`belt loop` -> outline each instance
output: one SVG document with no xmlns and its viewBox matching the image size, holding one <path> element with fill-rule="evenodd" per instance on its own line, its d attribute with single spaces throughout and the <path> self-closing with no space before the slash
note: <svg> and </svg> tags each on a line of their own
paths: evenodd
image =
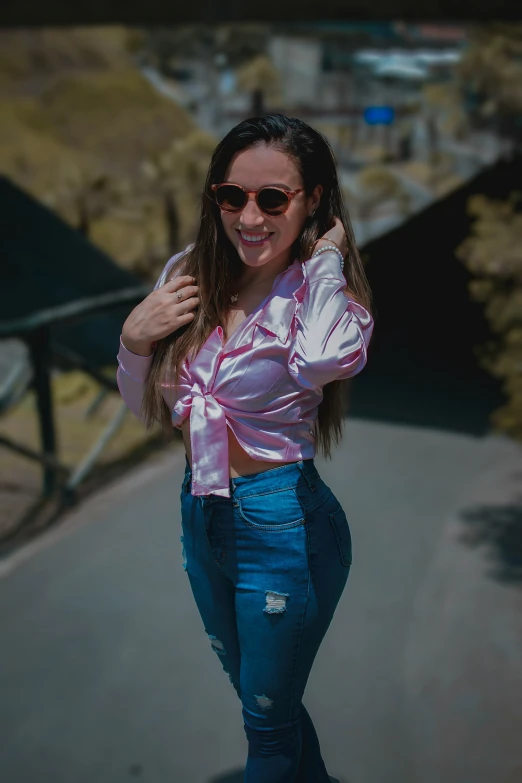
<svg viewBox="0 0 522 783">
<path fill-rule="evenodd" d="M 309 487 L 310 491 L 314 492 L 315 490 L 315 485 L 307 474 L 307 472 L 305 468 L 304 462 L 302 460 L 297 463 L 298 467 L 305 480 Z"/>
<path fill-rule="evenodd" d="M 236 483 L 235 483 L 233 478 L 231 476 L 230 481 L 230 498 L 229 498 L 232 503 L 233 506 L 237 506 L 238 502 L 236 498 Z"/>
</svg>

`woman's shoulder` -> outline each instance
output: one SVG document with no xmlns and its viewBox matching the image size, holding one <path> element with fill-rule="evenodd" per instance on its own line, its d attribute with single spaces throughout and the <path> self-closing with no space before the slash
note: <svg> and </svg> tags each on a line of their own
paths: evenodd
<svg viewBox="0 0 522 783">
<path fill-rule="evenodd" d="M 194 245 L 191 243 L 182 251 L 169 258 L 156 283 L 154 287 L 154 290 L 164 285 L 167 280 L 169 274 L 176 262 L 180 260 L 183 256 L 191 250 Z M 182 271 L 180 266 L 178 274 Z"/>
</svg>

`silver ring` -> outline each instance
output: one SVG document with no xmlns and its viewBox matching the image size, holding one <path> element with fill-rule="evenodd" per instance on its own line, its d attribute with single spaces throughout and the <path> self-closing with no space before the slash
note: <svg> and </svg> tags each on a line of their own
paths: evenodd
<svg viewBox="0 0 522 783">
<path fill-rule="evenodd" d="M 183 297 L 182 293 L 180 292 L 182 291 L 178 291 L 177 294 L 178 301 L 179 299 L 180 301 Z"/>
</svg>

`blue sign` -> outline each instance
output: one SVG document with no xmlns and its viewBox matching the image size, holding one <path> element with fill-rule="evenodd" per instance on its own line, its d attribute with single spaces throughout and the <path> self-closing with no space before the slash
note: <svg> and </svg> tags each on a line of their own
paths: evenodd
<svg viewBox="0 0 522 783">
<path fill-rule="evenodd" d="M 383 106 L 375 106 L 373 107 L 369 107 L 364 110 L 364 120 L 369 125 L 389 125 L 393 123 L 395 118 L 395 111 L 393 107 Z"/>
</svg>

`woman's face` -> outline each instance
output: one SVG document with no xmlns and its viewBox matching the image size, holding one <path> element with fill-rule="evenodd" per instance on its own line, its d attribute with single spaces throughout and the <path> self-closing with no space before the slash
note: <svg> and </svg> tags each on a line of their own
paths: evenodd
<svg viewBox="0 0 522 783">
<path fill-rule="evenodd" d="M 243 210 L 233 213 L 221 210 L 221 217 L 225 232 L 236 249 L 243 263 L 250 267 L 260 267 L 270 262 L 275 266 L 284 265 L 290 262 L 290 248 L 300 233 L 307 217 L 317 208 L 323 187 L 319 184 L 308 198 L 303 190 L 292 199 L 288 209 L 284 214 L 276 217 L 266 215 L 259 209 L 252 193 Z M 300 173 L 293 160 L 286 154 L 262 142 L 242 152 L 233 159 L 226 173 L 225 182 L 238 184 L 249 190 L 256 190 L 268 185 L 276 185 L 287 190 L 297 190 L 303 187 L 303 181 Z"/>
</svg>

